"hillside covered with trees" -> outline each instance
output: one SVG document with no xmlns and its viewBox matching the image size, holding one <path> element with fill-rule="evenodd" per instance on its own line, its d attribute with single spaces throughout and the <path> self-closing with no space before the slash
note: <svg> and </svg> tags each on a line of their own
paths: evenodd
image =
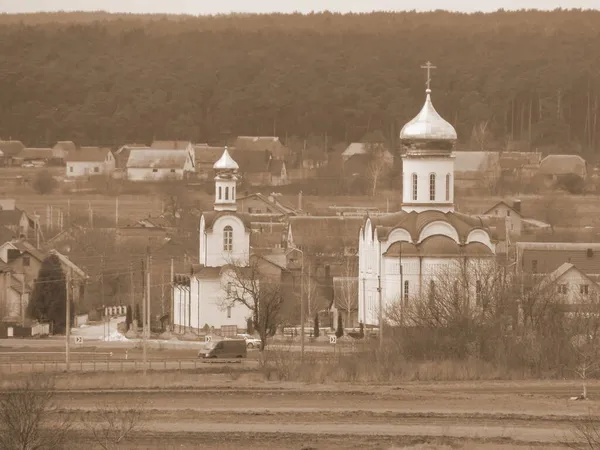
<svg viewBox="0 0 600 450">
<path fill-rule="evenodd" d="M 218 142 L 232 135 L 329 136 L 329 142 L 358 140 L 367 133 L 379 129 L 389 136 L 397 135 L 402 124 L 413 117 L 424 101 L 425 72 L 419 67 L 429 60 L 438 67 L 432 74 L 433 101 L 439 112 L 456 126 L 463 145 L 504 148 L 508 140 L 532 142 L 532 147 L 556 145 L 560 151 L 573 151 L 592 156 L 600 152 L 599 94 L 600 90 L 600 12 L 559 10 L 551 12 L 528 11 L 470 15 L 444 12 L 424 13 L 403 13 L 283 15 L 239 15 L 208 17 L 119 15 L 76 13 L 0 16 L 0 137 L 20 139 L 29 146 L 48 145 L 60 139 L 72 139 L 82 145 L 116 145 L 126 142 L 148 142 L 155 138 Z"/>
</svg>

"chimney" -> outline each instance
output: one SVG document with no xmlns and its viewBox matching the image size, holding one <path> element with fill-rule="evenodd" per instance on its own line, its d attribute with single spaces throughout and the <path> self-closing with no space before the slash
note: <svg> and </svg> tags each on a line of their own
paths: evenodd
<svg viewBox="0 0 600 450">
<path fill-rule="evenodd" d="M 298 194 L 298 210 L 301 211 L 302 211 L 302 197 L 303 193 L 301 190 Z"/>
<path fill-rule="evenodd" d="M 520 214 L 521 214 L 521 200 L 517 199 L 515 199 L 512 206 L 514 210 Z"/>
</svg>

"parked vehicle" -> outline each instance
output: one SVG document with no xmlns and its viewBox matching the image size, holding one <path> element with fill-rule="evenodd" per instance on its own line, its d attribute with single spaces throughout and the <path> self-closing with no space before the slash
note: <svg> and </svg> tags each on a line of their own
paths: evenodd
<svg viewBox="0 0 600 450">
<path fill-rule="evenodd" d="M 247 350 L 246 341 L 242 339 L 229 339 L 207 344 L 204 350 L 200 350 L 198 354 L 199 357 L 208 358 L 243 358 L 247 357 Z"/>
<path fill-rule="evenodd" d="M 261 342 L 261 340 L 250 335 L 245 333 L 241 333 L 243 334 L 237 334 L 237 338 L 239 339 L 243 339 L 247 342 L 246 343 L 247 348 L 260 348 Z"/>
</svg>

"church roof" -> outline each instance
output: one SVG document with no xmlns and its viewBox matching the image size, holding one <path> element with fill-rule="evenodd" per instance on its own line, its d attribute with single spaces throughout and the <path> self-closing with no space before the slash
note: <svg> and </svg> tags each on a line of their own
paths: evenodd
<svg viewBox="0 0 600 450">
<path fill-rule="evenodd" d="M 431 100 L 430 89 L 427 89 L 426 101 L 418 115 L 406 124 L 401 130 L 400 135 L 400 140 L 442 140 L 455 141 L 457 138 L 457 134 L 453 126 L 441 117 L 434 107 Z"/>
<path fill-rule="evenodd" d="M 221 157 L 214 165 L 213 168 L 219 170 L 235 170 L 239 169 L 239 165 L 236 162 L 230 155 L 227 148 L 226 146 Z"/>
<path fill-rule="evenodd" d="M 219 217 L 224 216 L 233 216 L 237 217 L 242 220 L 246 229 L 249 230 L 251 229 L 252 215 L 245 213 L 241 213 L 233 211 L 207 211 L 202 213 L 205 221 L 205 230 L 211 230 L 215 222 Z"/>
<path fill-rule="evenodd" d="M 489 222 L 480 217 L 471 216 L 457 212 L 443 212 L 435 210 L 419 212 L 412 211 L 408 212 L 402 211 L 397 213 L 371 218 L 371 222 L 379 240 L 386 240 L 391 231 L 396 228 L 400 228 L 408 231 L 414 241 L 417 241 L 423 229 L 430 223 L 438 221 L 444 222 L 450 225 L 457 231 L 459 238 L 462 242 L 466 241 L 468 234 L 475 229 L 483 229 L 491 232 L 492 240 L 499 239 L 493 229 L 489 227 Z"/>
</svg>

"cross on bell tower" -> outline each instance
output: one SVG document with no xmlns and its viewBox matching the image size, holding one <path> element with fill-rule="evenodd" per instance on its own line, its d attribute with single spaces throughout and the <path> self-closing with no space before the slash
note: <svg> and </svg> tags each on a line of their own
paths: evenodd
<svg viewBox="0 0 600 450">
<path fill-rule="evenodd" d="M 430 91 L 431 75 L 431 69 L 437 69 L 437 67 L 431 64 L 432 63 L 428 61 L 426 64 L 420 67 L 427 70 L 427 79 L 426 81 L 427 91 Z"/>
</svg>

